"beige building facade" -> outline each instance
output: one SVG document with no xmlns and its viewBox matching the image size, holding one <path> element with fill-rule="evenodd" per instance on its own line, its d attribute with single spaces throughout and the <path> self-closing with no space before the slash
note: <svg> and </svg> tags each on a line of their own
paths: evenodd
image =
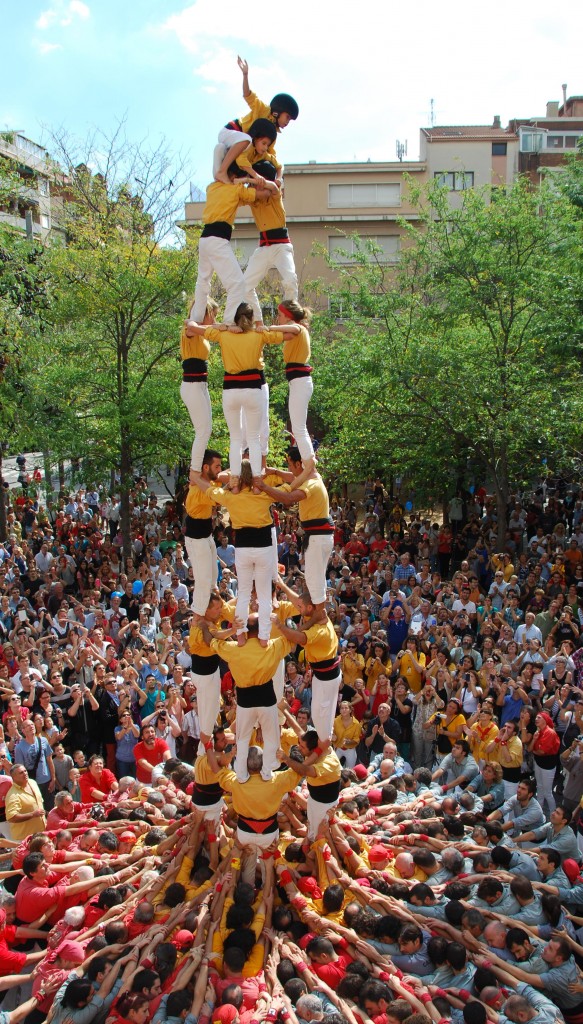
<svg viewBox="0 0 583 1024">
<path fill-rule="evenodd" d="M 53 194 L 55 179 L 55 167 L 45 149 L 19 132 L 2 132 L 0 136 L 0 156 L 7 160 L 10 166 L 20 177 L 22 184 L 18 197 L 0 211 L 0 222 L 10 227 L 36 241 L 45 242 L 51 234 L 59 234 L 58 213 L 60 206 Z"/>
</svg>

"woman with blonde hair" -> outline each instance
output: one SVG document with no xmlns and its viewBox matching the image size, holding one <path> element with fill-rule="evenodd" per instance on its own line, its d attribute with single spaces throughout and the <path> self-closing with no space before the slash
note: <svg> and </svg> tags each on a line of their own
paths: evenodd
<svg viewBox="0 0 583 1024">
<path fill-rule="evenodd" d="M 362 734 L 362 725 L 352 713 L 352 707 L 349 701 L 342 701 L 339 710 L 339 715 L 335 718 L 333 727 L 332 744 L 339 759 L 348 768 L 352 768 L 356 764 L 357 758 L 356 750 Z"/>
</svg>

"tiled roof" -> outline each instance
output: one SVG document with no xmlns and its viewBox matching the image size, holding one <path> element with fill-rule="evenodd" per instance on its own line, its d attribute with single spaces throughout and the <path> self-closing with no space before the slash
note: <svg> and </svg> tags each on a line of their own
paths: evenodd
<svg viewBox="0 0 583 1024">
<path fill-rule="evenodd" d="M 503 128 L 494 127 L 490 125 L 485 126 L 481 125 L 458 125 L 454 126 L 439 126 L 421 129 L 430 139 L 451 139 L 453 140 L 461 138 L 468 139 L 501 139 L 516 138 L 515 133 Z"/>
</svg>

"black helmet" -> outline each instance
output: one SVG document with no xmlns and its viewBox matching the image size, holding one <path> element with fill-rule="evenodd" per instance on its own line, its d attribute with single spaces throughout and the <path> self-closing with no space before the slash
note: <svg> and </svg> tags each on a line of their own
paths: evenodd
<svg viewBox="0 0 583 1024">
<path fill-rule="evenodd" d="M 275 166 L 268 160 L 261 160 L 256 162 L 252 165 L 255 172 L 270 181 L 275 181 L 277 174 Z"/>
<path fill-rule="evenodd" d="M 296 120 L 299 114 L 299 108 L 296 101 L 291 95 L 283 93 L 275 95 L 271 101 L 270 105 L 272 113 L 288 113 L 292 120 Z"/>
<path fill-rule="evenodd" d="M 277 139 L 277 130 L 275 124 L 266 118 L 257 118 L 252 124 L 249 129 L 249 134 L 252 140 L 259 138 L 269 138 L 272 143 Z"/>
</svg>

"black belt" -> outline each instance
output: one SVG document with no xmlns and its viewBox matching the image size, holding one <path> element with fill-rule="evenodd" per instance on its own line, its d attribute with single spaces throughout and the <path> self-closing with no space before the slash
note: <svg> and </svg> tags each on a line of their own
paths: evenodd
<svg viewBox="0 0 583 1024">
<path fill-rule="evenodd" d="M 237 704 L 242 707 L 246 708 L 265 707 L 272 707 L 276 705 L 276 698 L 273 683 L 271 679 L 262 684 L 245 687 L 236 685 Z"/>
<path fill-rule="evenodd" d="M 308 779 L 308 789 L 310 797 L 317 802 L 324 803 L 330 803 L 339 798 L 340 788 L 340 778 L 339 780 L 318 786 L 311 785 Z"/>
<path fill-rule="evenodd" d="M 341 659 L 336 655 L 335 657 L 317 662 L 309 662 L 313 673 L 322 679 L 331 678 L 339 674 Z"/>
<path fill-rule="evenodd" d="M 219 668 L 219 658 L 217 654 L 211 654 L 210 656 L 206 656 L 195 654 L 191 654 L 191 671 L 198 675 L 211 675 Z"/>
<path fill-rule="evenodd" d="M 212 533 L 212 517 L 206 518 L 196 518 L 190 517 L 187 513 L 185 524 L 185 536 L 191 539 L 204 539 L 210 537 Z"/>
<path fill-rule="evenodd" d="M 255 389 L 260 389 L 265 382 L 265 376 L 262 370 L 256 368 L 239 371 L 235 374 L 225 373 L 223 380 L 223 390 L 250 388 Z"/>
<path fill-rule="evenodd" d="M 267 525 L 260 527 L 243 527 L 235 530 L 235 544 L 237 548 L 246 548 L 255 547 L 260 548 L 271 547 L 272 543 L 272 525 Z"/>
<path fill-rule="evenodd" d="M 196 358 L 188 358 L 183 360 L 182 364 L 183 374 L 183 381 L 190 382 L 206 382 L 208 378 L 208 363 L 204 360 Z"/>
<path fill-rule="evenodd" d="M 308 520 L 300 523 L 304 532 L 302 539 L 302 547 L 304 551 L 308 548 L 311 536 L 333 536 L 334 532 L 334 525 L 331 517 Z"/>
<path fill-rule="evenodd" d="M 201 234 L 201 238 L 210 237 L 218 237 L 230 241 L 232 234 L 233 226 L 227 222 L 217 221 L 219 222 L 212 222 L 204 225 L 203 230 Z"/>
<path fill-rule="evenodd" d="M 278 827 L 277 822 L 277 816 L 275 815 L 265 819 L 256 819 L 248 818 L 239 814 L 238 817 L 238 827 L 245 832 L 255 834 L 268 834 L 277 831 Z"/>
<path fill-rule="evenodd" d="M 285 363 L 285 375 L 288 381 L 300 378 L 305 378 L 311 376 L 312 368 L 309 364 L 295 363 Z"/>
<path fill-rule="evenodd" d="M 195 781 L 192 794 L 192 801 L 198 806 L 210 806 L 219 801 L 222 797 L 222 789 L 218 783 L 208 784 L 200 784 Z"/>
<path fill-rule="evenodd" d="M 287 228 L 276 228 L 260 232 L 259 239 L 259 246 L 262 247 L 268 246 L 273 244 L 288 243 L 290 241 Z"/>
</svg>

